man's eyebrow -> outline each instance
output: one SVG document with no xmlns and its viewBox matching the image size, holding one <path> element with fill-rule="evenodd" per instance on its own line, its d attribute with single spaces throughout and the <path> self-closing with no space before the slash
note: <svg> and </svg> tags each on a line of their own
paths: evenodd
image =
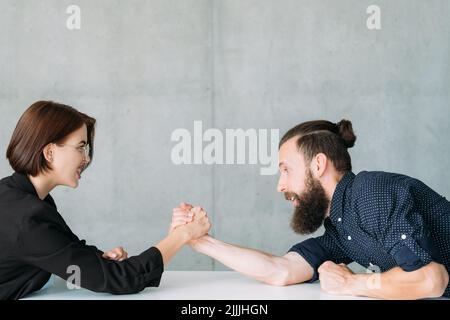
<svg viewBox="0 0 450 320">
<path fill-rule="evenodd" d="M 280 162 L 279 164 L 279 168 L 280 167 L 284 165 L 287 165 L 283 162 Z"/>
</svg>

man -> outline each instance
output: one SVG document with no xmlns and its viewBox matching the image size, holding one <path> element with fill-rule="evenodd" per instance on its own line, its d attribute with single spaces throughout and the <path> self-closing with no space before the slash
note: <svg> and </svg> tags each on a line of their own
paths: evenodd
<svg viewBox="0 0 450 320">
<path fill-rule="evenodd" d="M 353 146 L 356 139 L 350 121 L 343 120 L 336 124 L 320 120 L 302 123 L 288 131 L 281 140 L 279 146 L 279 159 L 280 177 L 277 189 L 295 206 L 291 225 L 294 231 L 303 234 L 313 233 L 324 223 L 326 231 L 322 236 L 308 239 L 293 246 L 286 255 L 279 257 L 255 250 L 240 247 L 221 242 L 208 235 L 189 243 L 195 250 L 211 257 L 239 272 L 272 285 L 286 285 L 319 280 L 323 290 L 332 294 L 344 294 L 389 299 L 414 299 L 445 296 L 450 296 L 448 271 L 450 266 L 450 203 L 420 181 L 404 175 L 382 172 L 362 172 L 356 175 L 351 170 L 351 160 L 347 149 Z M 190 222 L 189 212 L 191 205 L 182 203 L 173 213 L 172 228 Z M 378 274 L 354 274 L 346 265 L 354 261 L 372 270 L 380 270 Z"/>
</svg>

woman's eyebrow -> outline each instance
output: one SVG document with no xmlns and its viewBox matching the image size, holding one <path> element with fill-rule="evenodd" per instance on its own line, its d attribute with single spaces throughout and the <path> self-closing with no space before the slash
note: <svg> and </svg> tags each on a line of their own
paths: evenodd
<svg viewBox="0 0 450 320">
<path fill-rule="evenodd" d="M 80 141 L 79 144 L 81 144 L 86 145 L 86 141 L 84 140 Z"/>
</svg>

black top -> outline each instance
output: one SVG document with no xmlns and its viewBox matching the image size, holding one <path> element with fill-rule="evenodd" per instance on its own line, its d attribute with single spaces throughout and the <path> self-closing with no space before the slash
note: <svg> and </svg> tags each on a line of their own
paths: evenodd
<svg viewBox="0 0 450 320">
<path fill-rule="evenodd" d="M 356 175 L 351 172 L 346 173 L 336 187 L 331 203 L 330 216 L 325 219 L 325 232 L 321 237 L 307 239 L 289 249 L 302 255 L 314 269 L 314 275 L 310 282 L 318 279 L 317 269 L 323 262 L 330 260 L 336 263 L 349 263 L 354 261 L 374 272 L 383 272 L 397 266 L 408 272 L 416 270 L 433 261 L 443 264 L 450 274 L 450 202 L 435 192 L 419 180 L 404 175 L 384 172 L 370 172 L 364 171 Z M 443 295 L 450 296 L 450 283 Z"/>
<path fill-rule="evenodd" d="M 96 292 L 106 292 L 114 294 L 125 294 L 136 293 L 150 286 L 158 286 L 164 269 L 161 253 L 157 248 L 153 247 L 136 256 L 131 257 L 121 262 L 102 258 L 103 252 L 92 246 L 87 246 L 85 240 L 81 240 L 72 232 L 58 212 L 54 201 L 49 194 L 44 200 L 39 199 L 34 187 L 26 175 L 15 173 L 13 175 L 0 180 L 0 299 L 18 299 L 42 288 L 53 274 L 71 282 L 75 279 L 74 269 L 80 270 L 80 286 Z"/>
</svg>

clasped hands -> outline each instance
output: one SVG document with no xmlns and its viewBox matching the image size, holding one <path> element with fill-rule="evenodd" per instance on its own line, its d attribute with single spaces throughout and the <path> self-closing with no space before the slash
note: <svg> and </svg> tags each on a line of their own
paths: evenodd
<svg viewBox="0 0 450 320">
<path fill-rule="evenodd" d="M 170 225 L 169 234 L 179 227 L 183 226 L 187 228 L 191 228 L 195 230 L 187 243 L 192 246 L 201 238 L 207 235 L 209 230 L 211 226 L 208 216 L 206 212 L 203 208 L 182 202 L 179 207 L 173 208 L 172 220 Z"/>
<path fill-rule="evenodd" d="M 211 227 L 206 211 L 200 207 L 193 207 L 191 204 L 181 203 L 179 207 L 173 209 L 172 219 L 169 230 L 169 234 L 173 232 L 176 229 L 180 228 L 180 233 L 188 244 L 192 246 L 201 238 L 208 234 Z M 128 254 L 122 247 L 118 247 L 103 253 L 102 257 L 109 260 L 122 261 L 128 258 Z"/>
</svg>

